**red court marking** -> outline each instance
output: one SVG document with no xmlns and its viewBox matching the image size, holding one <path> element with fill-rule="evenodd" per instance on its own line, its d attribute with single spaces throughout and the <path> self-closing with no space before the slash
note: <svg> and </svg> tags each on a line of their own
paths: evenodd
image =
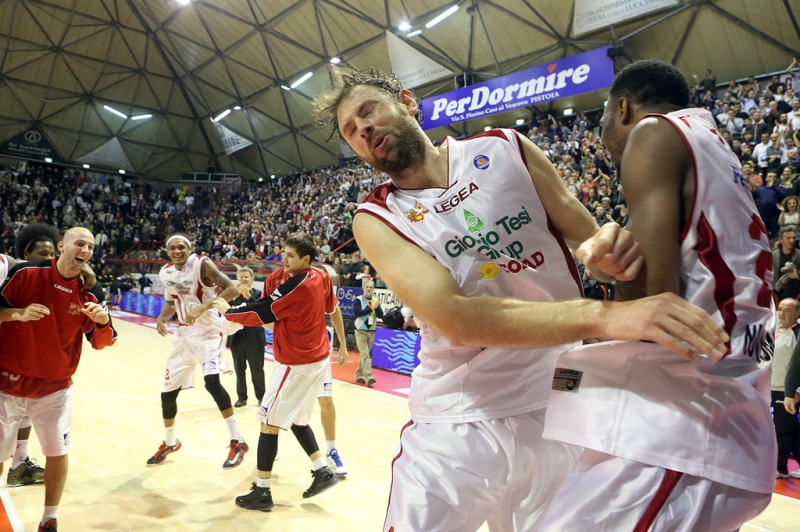
<svg viewBox="0 0 800 532">
<path fill-rule="evenodd" d="M 15 532 L 12 526 L 5 507 L 2 500 L 0 498 L 0 532 Z"/>
</svg>

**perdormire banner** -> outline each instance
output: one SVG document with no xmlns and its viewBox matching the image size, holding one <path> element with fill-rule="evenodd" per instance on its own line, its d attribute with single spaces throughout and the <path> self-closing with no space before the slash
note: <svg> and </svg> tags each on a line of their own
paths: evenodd
<svg viewBox="0 0 800 532">
<path fill-rule="evenodd" d="M 423 121 L 422 126 L 425 130 L 432 129 L 511 110 L 609 87 L 613 81 L 614 71 L 613 59 L 607 57 L 606 47 L 569 57 L 557 61 L 421 100 Z"/>
<path fill-rule="evenodd" d="M 573 21 L 573 35 L 577 36 L 597 29 L 602 28 L 664 8 L 679 5 L 678 0 L 576 0 Z"/>
</svg>

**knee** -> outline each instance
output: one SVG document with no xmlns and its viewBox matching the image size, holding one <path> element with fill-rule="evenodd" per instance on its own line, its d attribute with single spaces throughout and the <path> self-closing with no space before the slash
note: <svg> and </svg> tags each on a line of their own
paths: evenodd
<svg viewBox="0 0 800 532">
<path fill-rule="evenodd" d="M 172 419 L 176 417 L 177 411 L 177 397 L 181 389 L 177 389 L 169 392 L 162 392 L 161 397 L 163 419 Z"/>
<path fill-rule="evenodd" d="M 206 391 L 207 390 L 215 401 L 220 411 L 223 411 L 231 408 L 230 396 L 222 386 L 219 380 L 219 374 L 207 375 L 204 378 Z"/>
</svg>

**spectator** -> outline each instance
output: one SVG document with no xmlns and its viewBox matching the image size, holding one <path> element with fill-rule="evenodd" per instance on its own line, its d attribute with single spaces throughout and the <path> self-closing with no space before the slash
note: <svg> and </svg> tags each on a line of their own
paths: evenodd
<svg viewBox="0 0 800 532">
<path fill-rule="evenodd" d="M 780 229 L 779 245 L 773 252 L 773 271 L 776 279 L 774 289 L 779 299 L 782 300 L 788 298 L 796 299 L 800 292 L 800 274 L 797 273 L 800 268 L 800 250 L 795 248 L 795 228 L 791 226 L 787 226 Z"/>
<path fill-rule="evenodd" d="M 778 316 L 779 326 L 776 332 L 775 344 L 772 365 L 771 388 L 773 416 L 778 446 L 777 479 L 789 477 L 787 460 L 791 455 L 800 463 L 800 425 L 796 416 L 789 414 L 784 406 L 784 395 L 787 372 L 797 344 L 800 331 L 800 325 L 797 320 L 800 315 L 800 303 L 795 299 L 783 299 L 778 306 Z M 795 478 L 800 478 L 800 470 L 793 472 Z"/>
</svg>

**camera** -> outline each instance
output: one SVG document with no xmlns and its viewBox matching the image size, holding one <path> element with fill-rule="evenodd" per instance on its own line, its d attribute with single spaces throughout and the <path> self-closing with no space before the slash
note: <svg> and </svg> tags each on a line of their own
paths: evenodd
<svg viewBox="0 0 800 532">
<path fill-rule="evenodd" d="M 783 273 L 787 273 L 791 271 L 796 270 L 796 266 L 793 262 L 789 261 L 787 261 L 781 269 L 782 274 Z"/>
</svg>

